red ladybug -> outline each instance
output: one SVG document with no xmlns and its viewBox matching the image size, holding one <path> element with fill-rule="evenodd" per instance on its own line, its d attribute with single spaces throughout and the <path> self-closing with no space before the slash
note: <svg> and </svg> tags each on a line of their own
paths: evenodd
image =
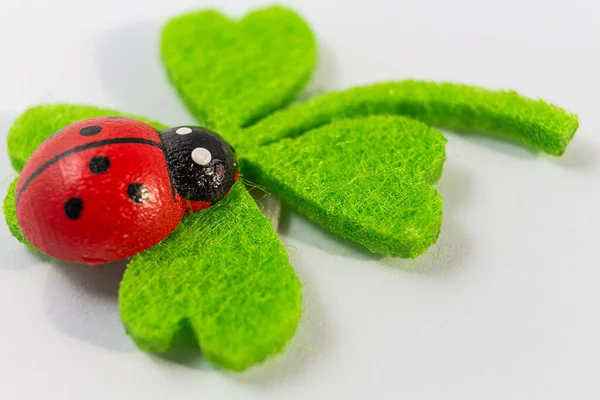
<svg viewBox="0 0 600 400">
<path fill-rule="evenodd" d="M 17 183 L 15 200 L 18 220 L 23 234 L 30 243 L 43 252 L 55 258 L 71 262 L 90 264 L 100 264 L 132 256 L 159 243 L 173 231 L 184 214 L 206 208 L 223 198 L 239 177 L 234 150 L 218 135 L 203 128 L 183 126 L 158 132 L 152 126 L 130 118 L 114 117 L 101 117 L 74 123 L 62 129 L 42 143 L 27 162 Z"/>
</svg>

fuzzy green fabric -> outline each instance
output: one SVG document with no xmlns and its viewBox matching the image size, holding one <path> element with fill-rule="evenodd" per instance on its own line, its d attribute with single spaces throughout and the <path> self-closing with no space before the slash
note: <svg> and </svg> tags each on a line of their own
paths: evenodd
<svg viewBox="0 0 600 400">
<path fill-rule="evenodd" d="M 11 233 L 17 240 L 24 244 L 32 250 L 36 252 L 39 251 L 29 243 L 22 233 L 17 219 L 16 212 L 15 195 L 18 178 L 15 178 L 10 185 L 7 191 L 3 204 L 3 210 L 6 222 Z"/>
<path fill-rule="evenodd" d="M 234 21 L 216 11 L 211 10 L 189 13 L 169 20 L 162 33 L 161 52 L 169 77 L 191 111 L 204 125 L 217 129 L 227 127 L 244 127 L 291 101 L 308 81 L 316 61 L 316 43 L 312 33 L 306 22 L 293 12 L 281 7 L 271 7 L 249 13 L 238 21 Z"/>
<path fill-rule="evenodd" d="M 237 183 L 229 196 L 214 206 L 186 217 L 171 235 L 157 246 L 134 257 L 128 267 L 122 282 L 119 295 L 121 316 L 129 334 L 144 351 L 164 351 L 171 346 L 174 336 L 182 329 L 191 326 L 206 358 L 214 364 L 233 370 L 242 370 L 278 352 L 293 335 L 299 321 L 301 306 L 301 285 L 288 261 L 287 254 L 267 219 L 261 214 L 256 204 L 241 183 Z"/>
<path fill-rule="evenodd" d="M 12 164 L 17 172 L 21 172 L 26 162 L 40 144 L 58 130 L 76 121 L 103 116 L 121 116 L 134 118 L 148 123 L 161 130 L 167 128 L 161 124 L 142 117 L 120 112 L 112 109 L 83 105 L 61 104 L 45 104 L 30 108 L 18 117 L 13 123 L 8 134 L 7 141 L 8 154 Z"/>
<path fill-rule="evenodd" d="M 439 195 L 431 186 L 439 177 L 445 157 L 444 147 L 446 140 L 439 132 L 417 121 L 401 117 L 376 116 L 354 120 L 341 120 L 309 132 L 299 137 L 285 139 L 256 151 L 245 166 L 245 172 L 250 178 L 264 185 L 277 196 L 296 207 L 298 211 L 312 220 L 327 227 L 336 234 L 362 244 L 375 253 L 397 257 L 415 257 L 427 250 L 437 239 L 441 227 L 442 201 Z"/>
<path fill-rule="evenodd" d="M 578 116 L 543 101 L 525 98 L 512 91 L 493 91 L 477 87 L 450 83 L 439 83 L 407 80 L 353 88 L 344 91 L 328 93 L 274 114 L 243 132 L 243 140 L 250 145 L 266 144 L 274 142 L 284 137 L 295 136 L 309 130 L 326 124 L 336 119 L 347 117 L 353 118 L 377 114 L 404 115 L 412 117 L 431 125 L 462 131 L 466 130 L 511 135 L 539 150 L 555 155 L 562 155 L 578 127 Z"/>
</svg>

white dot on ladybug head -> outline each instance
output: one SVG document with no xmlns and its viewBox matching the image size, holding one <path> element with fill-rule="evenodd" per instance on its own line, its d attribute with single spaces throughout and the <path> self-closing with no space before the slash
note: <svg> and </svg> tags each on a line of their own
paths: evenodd
<svg viewBox="0 0 600 400">
<path fill-rule="evenodd" d="M 204 148 L 200 147 L 198 147 L 193 150 L 191 154 L 192 159 L 196 164 L 203 165 L 203 166 L 209 164 L 212 158 L 210 151 Z"/>
<path fill-rule="evenodd" d="M 188 127 L 181 127 L 176 130 L 176 133 L 180 135 L 184 135 L 188 134 L 192 132 L 192 129 Z"/>
</svg>

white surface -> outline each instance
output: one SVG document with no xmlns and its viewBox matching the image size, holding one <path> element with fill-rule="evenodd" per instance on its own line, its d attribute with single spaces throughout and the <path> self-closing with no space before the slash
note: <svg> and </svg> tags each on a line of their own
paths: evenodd
<svg viewBox="0 0 600 400">
<path fill-rule="evenodd" d="M 460 81 L 495 88 L 513 88 L 527 95 L 544 98 L 580 114 L 582 127 L 563 158 L 536 155 L 514 145 L 490 139 L 449 134 L 448 159 L 440 185 L 445 202 L 445 219 L 439 246 L 415 261 L 381 260 L 333 238 L 295 215 L 285 215 L 281 225 L 294 267 L 305 283 L 306 313 L 302 326 L 286 353 L 241 375 L 215 371 L 191 355 L 172 356 L 176 362 L 139 353 L 123 332 L 117 313 L 116 293 L 122 265 L 100 269 L 52 265 L 30 254 L 10 236 L 3 224 L 0 230 L 0 333 L 0 399 L 298 399 L 321 398 L 424 399 L 592 399 L 600 396 L 600 264 L 597 253 L 600 242 L 600 109 L 599 102 L 600 3 L 596 0 L 547 1 L 505 0 L 351 1 L 298 0 L 289 2 L 311 22 L 321 43 L 321 64 L 311 89 L 312 93 L 389 79 L 414 78 Z M 160 24 L 170 16 L 210 4 L 196 0 L 11 1 L 0 4 L 0 131 L 5 135 L 14 117 L 33 103 L 62 101 L 91 103 L 147 115 L 175 126 L 193 122 L 167 83 L 156 54 Z M 221 8 L 238 15 L 260 3 L 251 1 L 229 1 Z M 5 188 L 12 172 L 6 156 L 0 157 L 0 174 Z"/>
</svg>

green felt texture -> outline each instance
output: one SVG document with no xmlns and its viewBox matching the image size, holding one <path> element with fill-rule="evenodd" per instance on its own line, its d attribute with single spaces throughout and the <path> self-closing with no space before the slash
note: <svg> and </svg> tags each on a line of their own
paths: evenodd
<svg viewBox="0 0 600 400">
<path fill-rule="evenodd" d="M 286 252 L 272 228 L 242 184 L 238 182 L 228 197 L 208 209 L 186 216 L 173 233 L 157 246 L 134 257 L 128 267 L 120 287 L 119 300 L 122 319 L 129 333 L 139 347 L 146 351 L 161 352 L 169 348 L 178 332 L 191 326 L 205 357 L 212 363 L 233 370 L 242 370 L 280 351 L 294 333 L 301 314 L 301 285 L 288 261 Z"/>
<path fill-rule="evenodd" d="M 26 240 L 21 231 L 18 222 L 16 214 L 15 196 L 16 186 L 18 179 L 19 178 L 15 178 L 12 182 L 7 191 L 3 204 L 3 210 L 6 222 L 8 226 L 9 230 L 14 237 L 22 243 L 31 249 L 37 252 L 38 250 L 34 247 Z"/>
<path fill-rule="evenodd" d="M 456 130 L 469 130 L 510 135 L 537 149 L 553 155 L 562 155 L 578 127 L 578 117 L 544 101 L 525 98 L 512 91 L 492 91 L 477 87 L 448 83 L 439 83 L 407 80 L 353 88 L 344 91 L 328 93 L 274 114 L 243 132 L 244 147 L 275 142 L 281 138 L 299 135 L 306 131 L 326 124 L 335 119 L 379 114 L 411 116 L 428 124 Z"/>
<path fill-rule="evenodd" d="M 199 121 L 205 125 L 217 129 L 243 127 L 249 125 L 278 108 L 293 100 L 295 96 L 307 83 L 316 61 L 316 42 L 308 25 L 296 13 L 281 7 L 271 7 L 249 13 L 237 22 L 213 10 L 189 13 L 169 20 L 162 33 L 161 54 L 169 76 L 184 102 Z"/>
<path fill-rule="evenodd" d="M 120 112 L 115 110 L 84 105 L 60 104 L 46 104 L 33 107 L 27 110 L 16 119 L 10 129 L 7 139 L 8 154 L 12 164 L 17 172 L 21 171 L 26 162 L 40 144 L 58 130 L 74 122 L 81 120 L 103 116 L 120 116 L 129 117 L 141 120 L 154 126 L 158 129 L 166 129 L 164 125 L 139 116 Z"/>
<path fill-rule="evenodd" d="M 436 190 L 430 186 L 439 178 L 445 157 L 444 147 L 446 140 L 440 133 L 424 124 L 408 118 L 393 116 L 373 116 L 360 119 L 339 120 L 296 137 L 284 139 L 255 151 L 245 162 L 245 173 L 247 177 L 265 186 L 271 193 L 297 208 L 299 212 L 341 236 L 362 244 L 375 253 L 397 257 L 415 257 L 427 250 L 437 239 L 441 227 L 442 201 Z"/>
</svg>

